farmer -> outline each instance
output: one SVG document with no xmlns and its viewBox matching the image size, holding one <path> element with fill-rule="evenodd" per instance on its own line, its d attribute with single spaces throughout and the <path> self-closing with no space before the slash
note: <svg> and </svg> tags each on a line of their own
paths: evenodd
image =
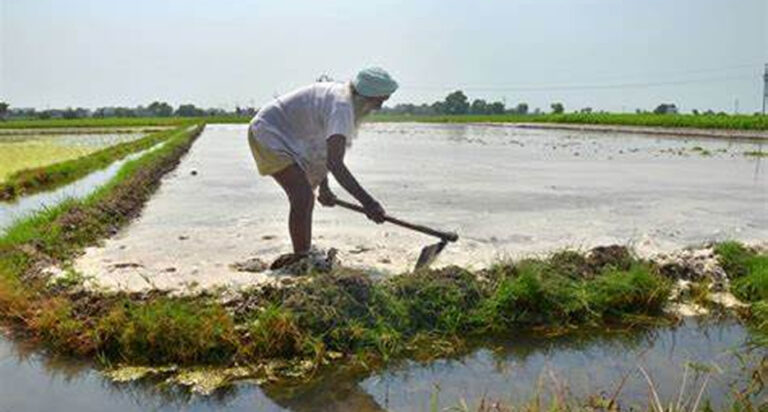
<svg viewBox="0 0 768 412">
<path fill-rule="evenodd" d="M 397 88 L 398 84 L 382 68 L 368 68 L 359 72 L 351 82 L 329 82 L 315 83 L 279 97 L 262 108 L 249 124 L 248 141 L 260 174 L 272 176 L 286 193 L 290 204 L 289 221 L 289 231 L 294 253 L 281 256 L 271 265 L 274 269 L 297 262 L 308 256 L 311 244 L 312 216 L 315 194 L 314 189 L 319 186 L 318 201 L 324 206 L 334 206 L 337 197 L 329 190 L 327 175 L 329 170 L 341 186 L 363 206 L 369 219 L 382 224 L 385 216 L 384 208 L 358 182 L 344 163 L 345 151 L 355 136 L 361 119 L 374 110 L 380 109 L 382 105 Z"/>
</svg>

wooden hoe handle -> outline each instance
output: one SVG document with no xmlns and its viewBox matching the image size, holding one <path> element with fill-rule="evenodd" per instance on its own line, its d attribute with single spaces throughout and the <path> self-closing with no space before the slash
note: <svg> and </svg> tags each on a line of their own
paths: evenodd
<svg viewBox="0 0 768 412">
<path fill-rule="evenodd" d="M 385 214 L 384 220 L 391 223 L 407 228 L 426 234 L 434 236 L 446 241 L 455 242 L 458 238 L 458 234 L 451 232 L 443 232 L 424 226 L 411 223 L 386 215 Z M 336 198 L 335 204 L 348 209 L 364 214 L 366 213 L 364 208 L 356 204 L 350 203 Z"/>
</svg>

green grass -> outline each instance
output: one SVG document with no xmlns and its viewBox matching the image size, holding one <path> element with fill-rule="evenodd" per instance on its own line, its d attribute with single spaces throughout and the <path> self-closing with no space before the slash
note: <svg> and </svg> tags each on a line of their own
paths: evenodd
<svg viewBox="0 0 768 412">
<path fill-rule="evenodd" d="M 177 362 L 190 364 L 205 363 L 219 363 L 229 361 L 237 349 L 237 337 L 232 319 L 219 304 L 203 302 L 189 302 L 182 300 L 159 299 L 145 303 L 138 303 L 125 299 L 111 306 L 106 314 L 99 317 L 92 332 L 96 338 L 94 343 L 102 355 L 110 359 L 129 359 L 138 364 L 168 364 Z"/>
<path fill-rule="evenodd" d="M 0 185 L 0 200 L 12 200 L 20 196 L 48 190 L 73 182 L 94 171 L 108 166 L 114 162 L 136 152 L 147 149 L 172 137 L 182 132 L 187 126 L 181 126 L 180 128 L 153 133 L 140 139 L 118 144 L 72 159 L 40 167 L 18 170 L 7 177 Z"/>
<path fill-rule="evenodd" d="M 481 122 L 496 123 L 558 123 L 581 124 L 615 125 L 717 129 L 768 130 L 768 116 L 734 115 L 682 115 L 631 114 L 609 113 L 595 113 L 593 114 L 575 114 L 505 115 L 463 115 L 447 116 L 443 115 L 425 116 L 392 115 L 376 114 L 368 118 L 368 122 L 418 122 L 441 123 L 477 123 Z"/>
<path fill-rule="evenodd" d="M 755 332 L 755 341 L 763 346 L 768 345 L 768 254 L 759 253 L 737 242 L 730 241 L 719 244 L 714 248 L 719 262 L 731 279 L 731 291 L 737 298 L 750 303 L 751 324 Z"/>
<path fill-rule="evenodd" d="M 14 173 L 24 169 L 35 168 L 81 157 L 89 154 L 100 149 L 100 147 L 82 147 L 64 146 L 49 144 L 42 142 L 16 143 L 10 144 L 0 142 L 0 182 L 2 182 Z"/>
<path fill-rule="evenodd" d="M 36 168 L 81 157 L 110 146 L 137 139 L 142 136 L 138 133 L 124 134 L 115 134 L 102 131 L 100 136 L 89 135 L 85 136 L 37 136 L 33 135 L 13 136 L 0 136 L 0 182 L 4 181 L 7 177 L 22 170 Z"/>
<path fill-rule="evenodd" d="M 735 296 L 745 301 L 752 302 L 764 300 L 768 300 L 768 255 L 758 253 L 737 242 L 725 242 L 716 246 L 715 251 L 718 257 L 719 262 L 732 279 L 732 283 L 731 288 Z"/>
<path fill-rule="evenodd" d="M 745 151 L 744 154 L 745 156 L 752 157 L 768 157 L 768 152 L 767 152 L 759 150 L 757 151 Z"/>
</svg>

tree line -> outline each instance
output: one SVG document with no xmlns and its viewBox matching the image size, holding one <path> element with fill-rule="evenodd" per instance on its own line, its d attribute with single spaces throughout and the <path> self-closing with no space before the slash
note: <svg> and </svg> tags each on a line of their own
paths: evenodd
<svg viewBox="0 0 768 412">
<path fill-rule="evenodd" d="M 11 108 L 9 103 L 0 101 L 0 120 L 11 119 L 40 119 L 63 118 L 67 119 L 121 117 L 185 117 L 230 116 L 253 117 L 258 109 L 251 107 L 238 107 L 233 111 L 216 108 L 200 108 L 192 104 L 182 104 L 175 108 L 166 102 L 155 101 L 146 106 L 128 107 L 103 107 L 93 110 L 82 108 L 50 109 L 39 111 L 33 108 Z M 527 102 L 521 102 L 511 107 L 506 107 L 505 103 L 500 101 L 489 102 L 483 99 L 470 100 L 463 91 L 457 90 L 450 93 L 442 100 L 424 104 L 403 103 L 390 107 L 383 107 L 379 112 L 383 114 L 424 116 L 435 115 L 494 115 L 507 114 L 526 115 L 531 114 L 535 115 L 544 113 L 537 107 L 531 111 Z M 679 110 L 675 103 L 661 103 L 652 110 L 635 109 L 636 114 L 678 114 Z M 556 114 L 565 113 L 565 106 L 560 102 L 552 102 L 549 113 Z M 715 112 L 711 110 L 701 111 L 694 109 L 692 115 L 728 115 L 724 112 Z M 572 111 L 576 113 L 593 113 L 592 107 L 585 107 Z"/>
<path fill-rule="evenodd" d="M 498 101 L 489 102 L 484 99 L 475 99 L 471 101 L 462 90 L 457 90 L 447 95 L 445 99 L 434 102 L 430 104 L 426 103 L 418 105 L 411 103 L 398 104 L 393 107 L 386 107 L 381 110 L 381 113 L 388 114 L 411 115 L 464 115 L 468 114 L 481 115 L 510 114 L 529 114 L 529 105 L 524 102 L 519 103 L 513 107 L 507 108 L 504 102 Z M 564 113 L 564 107 L 562 103 L 553 103 L 551 106 L 553 113 Z M 536 114 L 541 112 L 538 108 L 532 112 Z"/>
<path fill-rule="evenodd" d="M 253 116 L 257 110 L 251 107 L 242 108 L 237 107 L 233 112 L 218 108 L 201 108 L 191 104 L 182 104 L 175 108 L 166 102 L 155 101 L 146 106 L 141 105 L 134 107 L 101 107 L 93 110 L 84 108 L 74 108 L 38 110 L 34 108 L 12 108 L 8 102 L 0 102 L 0 119 L 48 119 L 61 118 L 68 119 L 91 118 L 132 117 L 193 117 L 216 116 Z"/>
</svg>

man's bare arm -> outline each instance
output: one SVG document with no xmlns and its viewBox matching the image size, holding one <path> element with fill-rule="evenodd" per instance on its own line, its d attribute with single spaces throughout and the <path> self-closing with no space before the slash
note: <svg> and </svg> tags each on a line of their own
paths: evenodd
<svg viewBox="0 0 768 412">
<path fill-rule="evenodd" d="M 356 199 L 367 209 L 369 217 L 373 220 L 379 222 L 383 221 L 384 211 L 380 204 L 373 199 L 361 186 L 349 170 L 344 163 L 344 158 L 346 146 L 346 138 L 342 135 L 333 135 L 328 139 L 327 146 L 327 167 L 339 184 Z"/>
</svg>

